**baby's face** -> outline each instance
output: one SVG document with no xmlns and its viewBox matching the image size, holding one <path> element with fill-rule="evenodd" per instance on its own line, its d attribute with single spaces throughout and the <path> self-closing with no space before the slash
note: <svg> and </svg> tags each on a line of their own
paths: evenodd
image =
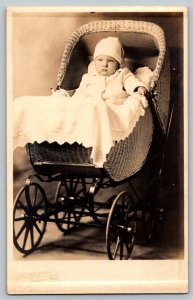
<svg viewBox="0 0 193 300">
<path fill-rule="evenodd" d="M 94 61 L 95 63 L 95 68 L 98 74 L 104 76 L 109 76 L 115 73 L 119 66 L 119 64 L 113 57 L 105 55 L 100 55 L 96 57 Z"/>
</svg>

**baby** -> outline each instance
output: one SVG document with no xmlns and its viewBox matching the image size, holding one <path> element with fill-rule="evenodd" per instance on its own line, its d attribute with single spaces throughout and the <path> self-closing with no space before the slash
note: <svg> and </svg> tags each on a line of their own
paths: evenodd
<svg viewBox="0 0 193 300">
<path fill-rule="evenodd" d="M 103 100 L 111 103 L 118 104 L 122 104 L 126 98 L 134 92 L 137 92 L 143 96 L 147 96 L 148 92 L 144 84 L 138 79 L 134 75 L 127 67 L 122 68 L 120 67 L 122 60 L 124 56 L 124 51 L 118 38 L 114 37 L 108 37 L 99 41 L 95 48 L 93 59 L 88 68 L 88 73 L 82 76 L 82 80 L 79 87 L 76 91 L 74 95 L 83 98 L 91 97 L 95 99 L 99 97 Z"/>
</svg>

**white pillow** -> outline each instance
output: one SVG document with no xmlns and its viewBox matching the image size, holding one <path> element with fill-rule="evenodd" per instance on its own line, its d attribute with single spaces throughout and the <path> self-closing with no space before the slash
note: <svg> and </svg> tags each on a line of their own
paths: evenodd
<svg viewBox="0 0 193 300">
<path fill-rule="evenodd" d="M 136 78 L 140 80 L 142 82 L 143 82 L 147 90 L 151 89 L 150 88 L 151 81 L 153 76 L 153 72 L 147 67 L 141 67 L 137 69 L 136 69 L 134 73 Z"/>
</svg>

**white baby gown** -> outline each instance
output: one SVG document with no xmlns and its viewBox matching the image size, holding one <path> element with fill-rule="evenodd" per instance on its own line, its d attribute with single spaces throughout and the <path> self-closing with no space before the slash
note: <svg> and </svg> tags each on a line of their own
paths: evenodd
<svg viewBox="0 0 193 300">
<path fill-rule="evenodd" d="M 25 96 L 14 99 L 13 104 L 13 114 L 14 118 L 13 122 L 14 134 L 14 149 L 18 147 L 23 147 L 28 143 L 49 141 L 49 143 L 56 142 L 60 144 L 67 142 L 71 144 L 75 142 L 86 147 L 92 147 L 91 157 L 96 167 L 103 167 L 106 157 L 114 143 L 124 139 L 129 136 L 135 127 L 139 118 L 145 114 L 145 109 L 148 105 L 146 98 L 138 93 L 134 93 L 125 100 L 123 104 L 119 105 L 104 101 L 99 97 L 94 99 L 81 97 L 61 95 L 62 90 L 50 96 Z M 145 80 L 149 80 L 146 75 Z M 143 78 L 144 72 L 141 73 Z"/>
</svg>

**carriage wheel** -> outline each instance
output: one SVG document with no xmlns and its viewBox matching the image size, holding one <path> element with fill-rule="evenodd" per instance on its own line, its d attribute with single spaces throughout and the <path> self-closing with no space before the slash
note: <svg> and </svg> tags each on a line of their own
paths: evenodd
<svg viewBox="0 0 193 300">
<path fill-rule="evenodd" d="M 124 191 L 119 194 L 115 199 L 112 205 L 107 222 L 106 233 L 106 241 L 108 258 L 111 260 L 119 259 L 121 260 L 125 259 L 127 260 L 131 254 L 134 244 L 135 240 L 136 226 L 136 212 L 135 203 L 133 199 Z"/>
<path fill-rule="evenodd" d="M 56 220 L 56 224 L 59 230 L 64 233 L 67 233 L 73 228 L 77 225 L 83 215 L 84 210 L 86 203 L 86 184 L 84 180 L 85 179 L 76 178 L 78 179 L 70 179 L 63 182 L 62 181 L 58 184 L 55 196 L 55 200 L 58 208 L 59 208 L 57 213 L 55 215 Z"/>
<path fill-rule="evenodd" d="M 43 189 L 38 183 L 32 183 L 23 187 L 19 192 L 17 196 L 14 204 L 13 215 L 13 241 L 16 248 L 21 252 L 25 254 L 29 254 L 37 248 L 41 241 L 45 231 L 47 222 L 43 216 L 47 211 L 47 198 Z"/>
<path fill-rule="evenodd" d="M 142 213 L 142 217 L 144 226 L 146 240 L 150 243 L 154 243 L 159 237 L 163 229 L 165 217 L 165 213 L 163 205 L 163 190 L 162 183 L 160 178 L 156 178 L 151 182 L 150 187 L 144 205 L 144 209 Z"/>
</svg>

